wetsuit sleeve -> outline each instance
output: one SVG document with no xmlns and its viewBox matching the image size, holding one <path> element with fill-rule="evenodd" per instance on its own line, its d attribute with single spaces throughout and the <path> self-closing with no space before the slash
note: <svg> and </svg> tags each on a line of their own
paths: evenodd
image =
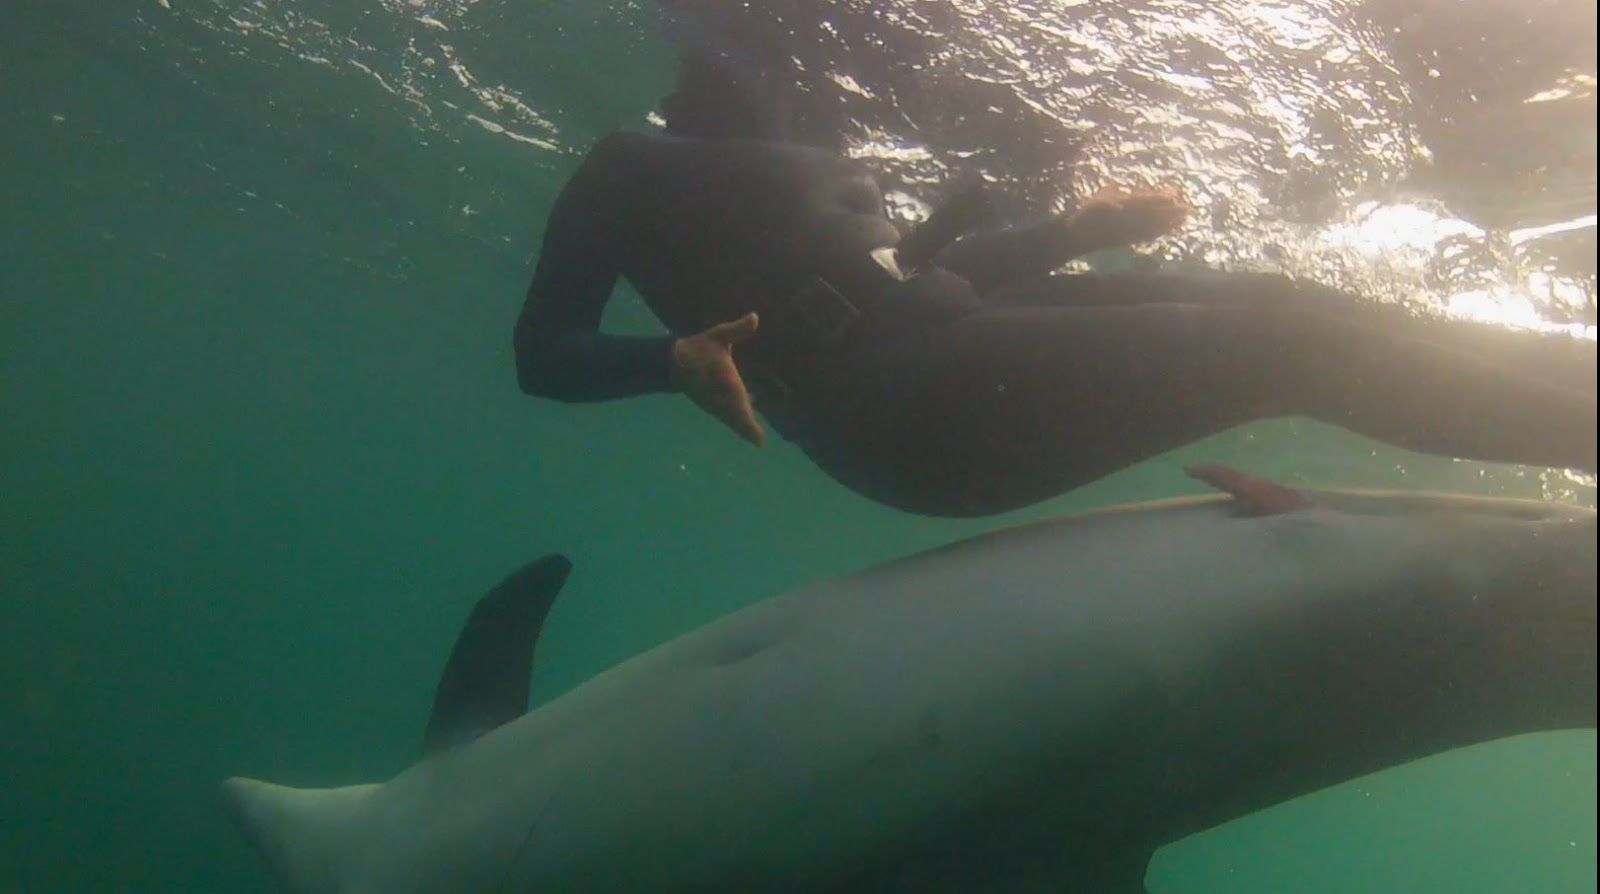
<svg viewBox="0 0 1600 894">
<path fill-rule="evenodd" d="M 610 337 L 598 331 L 603 311 L 619 275 L 616 266 L 607 255 L 617 221 L 602 219 L 601 211 L 608 203 L 599 202 L 588 187 L 596 178 L 579 175 L 560 195 L 548 223 L 538 265 L 515 329 L 514 342 L 518 379 L 524 393 L 570 402 L 599 401 L 671 390 L 670 355 L 673 337 Z"/>
</svg>

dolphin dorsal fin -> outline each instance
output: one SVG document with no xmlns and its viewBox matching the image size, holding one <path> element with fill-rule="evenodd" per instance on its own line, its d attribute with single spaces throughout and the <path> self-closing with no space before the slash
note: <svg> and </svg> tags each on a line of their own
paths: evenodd
<svg viewBox="0 0 1600 894">
<path fill-rule="evenodd" d="M 433 708 L 423 740 L 424 757 L 471 740 L 526 713 L 535 645 L 548 612 L 572 569 L 571 562 L 561 555 L 547 555 L 521 568 L 484 595 L 476 604 L 457 639 L 437 687 Z"/>
<path fill-rule="evenodd" d="M 1266 479 L 1252 476 L 1230 467 L 1219 465 L 1185 466 L 1186 474 L 1232 496 L 1244 515 L 1254 517 L 1281 514 L 1312 505 L 1312 500 L 1302 492 Z"/>
</svg>

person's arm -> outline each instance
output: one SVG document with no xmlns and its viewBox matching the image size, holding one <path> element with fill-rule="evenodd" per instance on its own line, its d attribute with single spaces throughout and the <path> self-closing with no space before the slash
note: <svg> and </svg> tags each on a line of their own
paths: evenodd
<svg viewBox="0 0 1600 894">
<path fill-rule="evenodd" d="M 673 337 L 629 337 L 604 335 L 595 329 L 574 328 L 563 331 L 539 324 L 537 316 L 524 313 L 517 325 L 514 338 L 519 386 L 527 394 L 568 402 L 600 401 L 675 390 L 670 375 Z"/>
<path fill-rule="evenodd" d="M 672 390 L 671 363 L 672 337 L 628 337 L 604 335 L 599 330 L 602 314 L 619 274 L 610 254 L 608 237 L 621 222 L 603 219 L 605 204 L 595 192 L 593 172 L 582 169 L 562 191 L 549 218 L 538 265 L 515 328 L 514 343 L 518 381 L 524 393 L 568 402 L 599 401 Z"/>
<path fill-rule="evenodd" d="M 750 442 L 761 446 L 764 435 L 733 357 L 733 346 L 755 333 L 758 323 L 754 313 L 683 338 L 610 336 L 599 331 L 603 311 L 620 273 L 613 254 L 624 220 L 619 219 L 614 195 L 616 144 L 600 144 L 562 191 L 550 216 L 536 270 L 513 336 L 519 386 L 528 394 L 569 402 L 599 401 L 652 393 L 682 391 L 697 405 Z"/>
<path fill-rule="evenodd" d="M 1071 260 L 1099 250 L 1122 247 L 1155 239 L 1180 228 L 1189 210 L 1177 193 L 1161 191 L 1125 192 L 1112 189 L 1090 198 L 1071 216 L 1051 218 L 1035 224 L 968 236 L 956 241 L 934 259 L 936 264 L 967 279 L 981 294 L 1009 283 L 1047 275 Z"/>
</svg>

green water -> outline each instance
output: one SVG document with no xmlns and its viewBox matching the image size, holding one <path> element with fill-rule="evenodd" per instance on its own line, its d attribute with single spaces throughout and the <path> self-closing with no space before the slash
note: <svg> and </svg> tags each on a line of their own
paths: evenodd
<svg viewBox="0 0 1600 894">
<path fill-rule="evenodd" d="M 468 605 L 489 583 L 536 553 L 563 550 L 578 567 L 540 646 L 534 699 L 546 699 L 639 650 L 782 589 L 1016 519 L 960 523 L 916 518 L 876 507 L 834 485 L 783 443 L 757 453 L 669 397 L 582 408 L 522 398 L 512 377 L 508 334 L 529 270 L 531 240 L 575 154 L 533 151 L 476 127 L 420 139 L 371 85 L 236 60 L 150 2 L 137 11 L 29 1 L 8 6 L 0 37 L 0 426 L 0 689 L 7 699 L 0 748 L 0 892 L 270 891 L 268 877 L 218 811 L 213 784 L 233 773 L 311 785 L 384 778 L 413 759 L 437 671 Z M 1530 737 L 1439 757 L 1297 801 L 1162 850 L 1150 871 L 1151 892 L 1572 892 L 1596 890 L 1596 739 L 1592 732 Z M 1441 488 L 1594 501 L 1592 484 L 1521 470 L 1405 455 L 1327 427 L 1291 420 L 1252 426 L 1140 466 L 1025 514 L 1029 516 L 1196 490 L 1177 469 L 1181 459 L 1217 459 L 1294 482 Z M 670 79 L 669 50 L 606 16 L 542 4 L 521 13 L 553 20 L 546 44 L 505 51 L 500 66 L 531 66 L 539 105 L 572 148 L 642 116 Z M 614 303 L 608 326 L 646 330 L 653 324 L 632 296 Z"/>
</svg>

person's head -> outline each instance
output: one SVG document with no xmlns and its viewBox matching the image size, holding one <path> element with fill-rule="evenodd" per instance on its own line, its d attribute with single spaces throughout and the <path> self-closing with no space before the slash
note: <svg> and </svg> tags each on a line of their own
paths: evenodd
<svg viewBox="0 0 1600 894">
<path fill-rule="evenodd" d="M 703 51 L 684 52 L 679 67 L 675 91 L 661 100 L 660 107 L 666 122 L 666 130 L 670 135 L 709 140 L 751 139 L 762 140 L 784 140 L 787 136 L 786 104 L 768 88 L 764 78 L 758 74 L 740 71 L 727 60 Z"/>
</svg>

